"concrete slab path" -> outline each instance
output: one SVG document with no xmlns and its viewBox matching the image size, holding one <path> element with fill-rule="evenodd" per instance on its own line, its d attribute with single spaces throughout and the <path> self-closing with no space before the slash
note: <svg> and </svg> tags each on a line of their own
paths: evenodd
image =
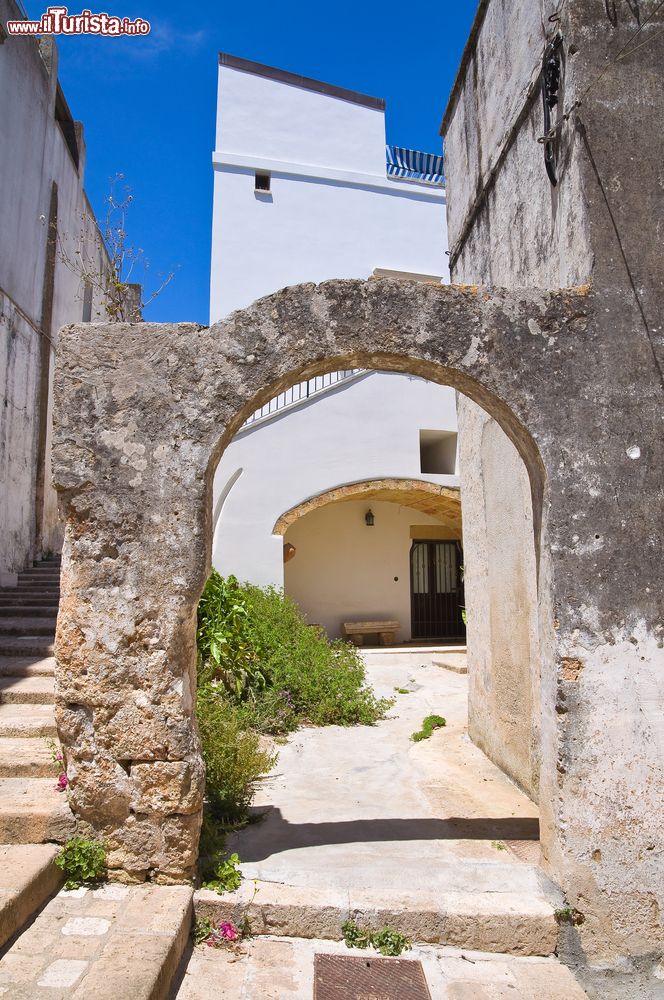
<svg viewBox="0 0 664 1000">
<path fill-rule="evenodd" d="M 375 726 L 304 728 L 290 736 L 286 745 L 278 747 L 279 761 L 256 795 L 255 810 L 266 813 L 263 820 L 242 830 L 229 841 L 229 849 L 239 852 L 245 877 L 295 886 L 366 889 L 396 893 L 418 890 L 449 892 L 485 891 L 530 892 L 538 887 L 538 814 L 536 806 L 470 742 L 466 732 L 467 678 L 431 663 L 434 651 L 418 651 L 415 666 L 411 649 L 402 656 L 372 650 L 366 655 L 368 679 L 378 695 L 397 699 L 387 718 Z M 415 743 L 409 739 L 429 713 L 445 716 L 448 726 L 435 731 L 430 739 Z"/>
</svg>

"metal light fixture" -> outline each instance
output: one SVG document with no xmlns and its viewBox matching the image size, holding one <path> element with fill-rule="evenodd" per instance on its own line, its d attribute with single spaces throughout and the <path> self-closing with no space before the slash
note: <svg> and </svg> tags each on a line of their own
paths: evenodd
<svg viewBox="0 0 664 1000">
<path fill-rule="evenodd" d="M 369 527 L 374 526 L 375 517 L 373 513 L 370 508 L 365 515 L 365 524 Z"/>
</svg>

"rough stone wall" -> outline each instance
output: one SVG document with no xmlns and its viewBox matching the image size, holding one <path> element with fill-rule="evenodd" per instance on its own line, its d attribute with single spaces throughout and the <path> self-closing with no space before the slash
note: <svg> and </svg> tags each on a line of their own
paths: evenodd
<svg viewBox="0 0 664 1000">
<path fill-rule="evenodd" d="M 461 470 L 463 521 L 464 571 L 469 672 L 469 733 L 474 742 L 536 801 L 539 793 L 540 723 L 539 685 L 540 673 L 534 533 L 530 484 L 522 458 L 500 427 L 487 413 L 464 396 L 458 398 L 459 446 L 464 458 Z"/>
<path fill-rule="evenodd" d="M 493 414 L 518 448 L 528 470 L 540 512 L 545 469 L 555 476 L 559 441 L 586 460 L 575 426 L 558 431 L 559 397 L 578 394 L 577 339 L 583 334 L 585 352 L 595 352 L 591 299 L 582 294 L 499 293 L 384 279 L 297 286 L 270 297 L 208 330 L 191 325 L 85 325 L 63 329 L 56 380 L 55 478 L 66 523 L 61 600 L 56 640 L 56 715 L 70 779 L 70 802 L 77 816 L 107 840 L 110 868 L 128 878 L 174 879 L 190 876 L 197 848 L 203 781 L 194 716 L 195 608 L 210 567 L 212 478 L 220 453 L 249 414 L 290 384 L 325 371 L 362 367 L 408 372 L 455 386 Z M 556 753 L 550 746 L 542 772 L 553 795 Z M 556 531 L 565 531 L 570 513 L 561 495 Z M 540 456 L 535 440 L 552 441 L 555 429 L 556 450 Z M 565 344 L 562 359 L 548 353 L 550 336 Z M 557 831 L 549 823 L 543 834 L 552 851 Z M 536 323 L 541 335 L 532 337 L 528 325 Z"/>
<path fill-rule="evenodd" d="M 658 708 L 664 697 L 662 660 L 661 495 L 654 508 L 642 508 L 643 494 L 655 489 L 661 441 L 664 279 L 664 165 L 659 138 L 664 128 L 664 89 L 661 85 L 664 11 L 656 2 L 567 0 L 555 24 L 535 16 L 538 7 L 513 0 L 482 0 L 474 33 L 444 120 L 452 280 L 548 288 L 589 282 L 598 305 L 598 353 L 588 356 L 584 336 L 576 341 L 579 393 L 557 399 L 557 427 L 537 444 L 554 458 L 556 484 L 544 503 L 552 534 L 540 566 L 539 588 L 542 665 L 542 750 L 552 741 L 558 746 L 556 786 L 540 795 L 543 813 L 559 832 L 555 844 L 545 841 L 545 859 L 586 921 L 567 935 L 568 953 L 591 970 L 612 969 L 593 996 L 653 996 L 661 994 L 662 921 L 664 873 L 660 831 L 664 815 L 664 729 Z M 543 120 L 538 78 L 545 41 L 559 28 L 563 36 L 563 82 L 557 120 L 557 188 L 547 180 L 540 143 Z M 569 346 L 551 337 L 547 348 L 554 365 Z M 554 594 L 555 642 L 545 626 L 549 595 Z M 572 428 L 586 459 L 567 448 Z M 559 650 L 556 671 L 549 669 L 555 646 Z M 566 526 L 561 520 L 561 499 L 568 510 Z M 516 59 L 519 73 L 502 69 Z"/>
</svg>

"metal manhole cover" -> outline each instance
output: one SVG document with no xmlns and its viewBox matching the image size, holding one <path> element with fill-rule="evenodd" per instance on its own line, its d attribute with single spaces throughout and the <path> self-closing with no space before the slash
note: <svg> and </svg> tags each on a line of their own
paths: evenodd
<svg viewBox="0 0 664 1000">
<path fill-rule="evenodd" d="M 431 1000 L 421 962 L 413 960 L 365 957 L 352 957 L 316 954 L 315 958 L 314 977 L 314 1000 Z"/>
</svg>

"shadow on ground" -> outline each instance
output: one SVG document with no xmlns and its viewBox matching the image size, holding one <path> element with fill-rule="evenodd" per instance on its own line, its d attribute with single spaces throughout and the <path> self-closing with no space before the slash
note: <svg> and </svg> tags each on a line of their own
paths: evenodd
<svg viewBox="0 0 664 1000">
<path fill-rule="evenodd" d="M 257 819 L 262 816 L 260 827 L 253 827 L 253 835 L 244 839 L 242 854 L 243 863 L 262 861 L 280 851 L 352 843 L 453 840 L 484 840 L 537 841 L 539 837 L 539 821 L 529 817 L 481 818 L 460 818 L 452 817 L 444 819 L 418 818 L 411 819 L 395 818 L 368 819 L 319 823 L 291 823 L 284 819 L 280 808 L 270 806 L 252 811 Z"/>
</svg>

